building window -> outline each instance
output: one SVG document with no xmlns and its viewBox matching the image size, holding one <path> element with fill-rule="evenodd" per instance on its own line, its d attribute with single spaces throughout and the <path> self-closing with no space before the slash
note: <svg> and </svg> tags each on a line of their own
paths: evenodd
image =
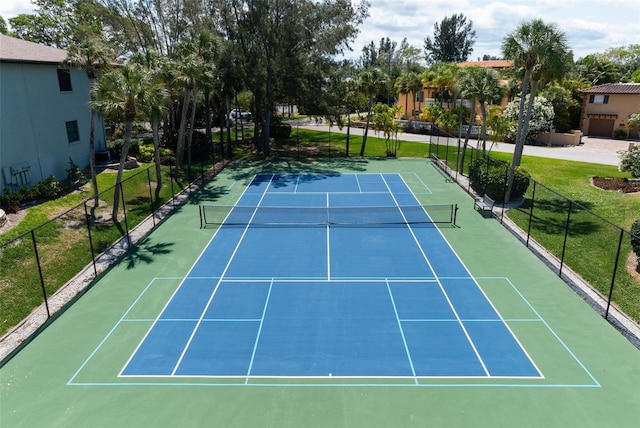
<svg viewBox="0 0 640 428">
<path fill-rule="evenodd" d="M 68 69 L 57 69 L 57 73 L 60 91 L 63 92 L 67 92 L 72 91 L 72 88 L 70 74 L 70 70 Z"/>
<path fill-rule="evenodd" d="M 70 143 L 76 142 L 80 140 L 79 135 L 78 127 L 78 123 L 75 119 L 74 121 L 70 121 L 66 122 L 66 128 L 68 140 L 69 144 Z"/>
<path fill-rule="evenodd" d="M 424 95 L 423 91 L 419 91 L 421 92 L 416 92 L 415 97 L 415 101 L 418 102 L 422 102 L 424 99 Z"/>
<path fill-rule="evenodd" d="M 590 95 L 589 99 L 589 103 L 594 104 L 608 104 L 609 96 L 610 95 Z"/>
</svg>

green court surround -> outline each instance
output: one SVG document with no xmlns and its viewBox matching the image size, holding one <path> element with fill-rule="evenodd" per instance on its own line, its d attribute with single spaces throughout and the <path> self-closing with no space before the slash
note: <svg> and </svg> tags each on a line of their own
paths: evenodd
<svg viewBox="0 0 640 428">
<path fill-rule="evenodd" d="M 0 427 L 194 427 L 201 426 L 240 427 L 335 427 L 403 427 L 407 426 L 476 427 L 637 427 L 640 420 L 640 352 L 632 345 L 495 220 L 484 218 L 473 209 L 473 200 L 454 183 L 448 183 L 427 160 L 342 160 L 312 163 L 236 163 L 227 168 L 109 271 L 81 298 L 0 369 Z M 423 204 L 458 203 L 458 227 L 442 227 L 443 233 L 544 375 L 544 379 L 426 379 L 401 381 L 322 379 L 315 381 L 259 379 L 250 381 L 197 378 L 117 378 L 128 357 L 216 230 L 199 228 L 198 203 L 233 204 L 255 173 L 270 171 L 293 172 L 399 172 Z"/>
</svg>

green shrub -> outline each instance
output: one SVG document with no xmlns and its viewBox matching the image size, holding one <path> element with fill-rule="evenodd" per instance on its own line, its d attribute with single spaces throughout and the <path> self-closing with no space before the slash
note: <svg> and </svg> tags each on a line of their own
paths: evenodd
<svg viewBox="0 0 640 428">
<path fill-rule="evenodd" d="M 76 183 L 83 184 L 87 182 L 88 180 L 82 168 L 75 164 L 71 157 L 69 157 L 69 168 L 66 170 L 68 183 L 71 185 Z"/>
<path fill-rule="evenodd" d="M 638 259 L 638 262 L 640 262 L 640 219 L 637 219 L 632 225 L 630 232 L 631 232 L 631 236 L 630 240 L 632 248 Z"/>
<path fill-rule="evenodd" d="M 53 176 L 49 176 L 48 178 L 38 183 L 34 186 L 33 191 L 35 197 L 33 199 L 41 198 L 44 199 L 53 199 L 57 197 L 61 191 L 61 187 L 59 183 L 55 181 Z"/>
<path fill-rule="evenodd" d="M 632 177 L 636 178 L 640 178 L 640 145 L 636 144 L 631 150 L 627 151 L 619 151 L 618 153 L 620 160 L 619 170 L 622 172 L 631 172 Z"/>
<path fill-rule="evenodd" d="M 151 146 L 147 145 L 143 145 L 139 147 L 139 156 L 137 157 L 138 161 L 145 162 L 150 162 L 153 160 L 154 152 L 154 148 L 151 144 Z"/>
<path fill-rule="evenodd" d="M 291 125 L 282 122 L 282 120 L 278 117 L 272 117 L 270 128 L 270 137 L 276 139 L 285 139 L 290 137 L 292 129 Z"/>
<path fill-rule="evenodd" d="M 615 130 L 614 130 L 612 135 L 614 139 L 621 140 L 623 140 L 627 138 L 628 136 L 628 134 L 626 130 L 624 129 L 617 129 Z"/>
<path fill-rule="evenodd" d="M 508 165 L 497 162 L 489 158 L 485 159 L 474 159 L 469 166 L 469 176 L 471 187 L 479 194 L 486 194 L 493 199 L 499 202 L 503 202 L 507 179 L 508 177 L 507 172 Z M 530 177 L 527 172 L 517 167 L 515 174 L 510 200 L 516 200 L 522 197 L 525 193 L 530 183 Z"/>
<path fill-rule="evenodd" d="M 120 158 L 122 153 L 122 149 L 124 144 L 124 139 L 116 139 L 109 143 L 110 148 L 112 148 L 116 158 Z M 140 142 L 136 139 L 132 139 L 131 142 L 128 154 L 128 156 L 137 157 L 139 156 L 139 148 Z"/>
<path fill-rule="evenodd" d="M 3 193 L 0 197 L 0 205 L 7 207 L 14 207 L 20 205 L 20 197 L 19 193 L 10 189 L 6 188 Z"/>
</svg>

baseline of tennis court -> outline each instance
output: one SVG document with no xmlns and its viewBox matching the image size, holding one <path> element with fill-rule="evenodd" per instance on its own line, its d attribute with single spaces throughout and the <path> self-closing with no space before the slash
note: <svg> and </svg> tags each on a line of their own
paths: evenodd
<svg viewBox="0 0 640 428">
<path fill-rule="evenodd" d="M 456 185 L 448 182 L 425 160 L 339 161 L 313 164 L 232 164 L 121 261 L 0 370 L 0 419 L 3 426 L 392 426 L 634 426 L 640 418 L 639 352 L 494 220 L 484 218 L 474 211 L 472 200 Z M 430 207 L 457 204 L 457 226 L 430 223 Z M 225 207 L 207 212 L 209 224 L 202 228 L 202 205 Z"/>
</svg>

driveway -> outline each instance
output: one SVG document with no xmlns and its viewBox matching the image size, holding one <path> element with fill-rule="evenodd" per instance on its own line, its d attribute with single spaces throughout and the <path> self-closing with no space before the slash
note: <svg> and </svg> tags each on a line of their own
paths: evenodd
<svg viewBox="0 0 640 428">
<path fill-rule="evenodd" d="M 623 141 L 604 138 L 588 137 L 584 136 L 581 145 L 575 146 L 525 146 L 524 151 L 525 155 L 594 163 L 610 165 L 619 165 L 619 158 L 617 152 L 621 150 L 628 150 L 630 143 L 640 144 L 640 142 L 627 140 Z M 399 140 L 428 143 L 430 136 L 417 134 L 399 133 Z M 492 151 L 499 152 L 513 153 L 515 145 L 506 143 L 498 143 L 493 146 Z M 300 125 L 301 128 L 311 129 L 328 132 L 330 128 L 326 125 L 309 123 Z M 351 135 L 362 135 L 364 129 L 351 127 Z M 346 133 L 346 128 L 340 130 L 337 126 L 333 126 L 330 131 Z M 475 140 L 469 140 L 474 147 L 479 143 Z M 457 138 L 451 138 L 451 144 L 457 144 Z M 445 140 L 442 136 L 439 142 L 444 144 Z M 370 131 L 369 135 L 375 135 L 375 131 Z M 488 149 L 491 142 L 487 142 Z"/>
</svg>

